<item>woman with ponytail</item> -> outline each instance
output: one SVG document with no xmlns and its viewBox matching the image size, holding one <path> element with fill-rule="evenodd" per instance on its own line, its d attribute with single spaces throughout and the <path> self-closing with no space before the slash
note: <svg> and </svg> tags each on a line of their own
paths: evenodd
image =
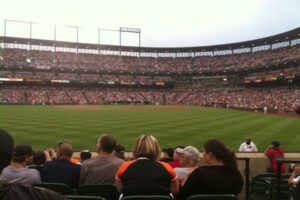
<svg viewBox="0 0 300 200">
<path fill-rule="evenodd" d="M 221 142 L 213 139 L 208 141 L 204 144 L 203 151 L 203 161 L 207 165 L 199 167 L 192 172 L 180 190 L 177 196 L 177 199 L 185 199 L 191 195 L 202 194 L 229 194 L 238 195 L 242 188 L 243 184 L 243 180 L 241 175 L 237 168 L 237 162 L 235 154 L 230 150 Z"/>
</svg>

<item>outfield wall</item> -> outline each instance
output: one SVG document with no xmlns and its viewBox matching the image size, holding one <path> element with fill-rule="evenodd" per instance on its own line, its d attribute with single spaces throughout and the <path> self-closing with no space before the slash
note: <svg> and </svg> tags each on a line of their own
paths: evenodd
<svg viewBox="0 0 300 200">
<path fill-rule="evenodd" d="M 236 153 L 237 157 L 240 158 L 250 158 L 250 164 L 249 169 L 250 167 L 250 177 L 257 175 L 257 174 L 266 173 L 266 169 L 271 166 L 270 165 L 269 159 L 263 154 L 265 153 Z M 298 153 L 285 153 L 285 158 L 287 159 L 291 159 L 300 160 L 300 152 Z M 241 172 L 244 172 L 245 168 L 245 162 L 241 160 L 239 161 L 238 162 L 238 166 Z M 126 152 L 125 154 L 125 158 L 129 160 L 132 158 L 132 152 Z M 79 152 L 74 153 L 74 157 L 79 158 Z M 97 156 L 97 153 L 95 152 L 94 151 L 92 156 L 95 157 Z M 286 173 L 288 173 L 288 165 L 286 168 Z M 200 165 L 204 165 L 203 161 L 202 163 L 201 161 Z M 202 153 L 200 153 L 201 155 L 201 159 L 202 157 Z"/>
</svg>

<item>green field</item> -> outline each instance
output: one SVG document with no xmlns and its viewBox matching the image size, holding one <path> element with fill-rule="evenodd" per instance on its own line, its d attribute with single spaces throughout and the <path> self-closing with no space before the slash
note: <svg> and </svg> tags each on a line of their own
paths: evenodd
<svg viewBox="0 0 300 200">
<path fill-rule="evenodd" d="M 6 106 L 2 105 L 0 108 L 0 128 L 4 129 L 11 133 L 14 137 L 16 144 L 25 143 L 31 143 L 35 149 L 44 149 L 50 147 L 55 147 L 58 142 L 63 141 L 67 141 L 73 144 L 76 150 L 89 149 L 94 151 L 96 140 L 102 133 L 110 133 L 116 137 L 119 143 L 123 143 L 129 152 L 135 139 L 139 134 L 150 133 L 157 137 L 162 147 L 166 147 L 180 145 L 192 145 L 201 149 L 204 142 L 209 139 L 216 138 L 221 140 L 231 148 L 237 150 L 240 144 L 244 139 L 249 137 L 253 139 L 261 152 L 275 139 L 282 142 L 284 148 L 288 151 L 300 151 L 300 122 L 299 118 L 290 118 L 282 116 L 272 115 L 266 115 L 258 113 L 219 109 L 185 106 L 100 106 L 93 110 L 68 109 L 56 108 L 49 106 Z"/>
</svg>

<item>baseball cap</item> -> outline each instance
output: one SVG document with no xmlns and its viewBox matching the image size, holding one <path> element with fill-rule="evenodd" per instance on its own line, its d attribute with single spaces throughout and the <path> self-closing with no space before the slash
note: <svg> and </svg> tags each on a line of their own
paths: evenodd
<svg viewBox="0 0 300 200">
<path fill-rule="evenodd" d="M 279 147 L 281 144 L 279 141 L 275 140 L 270 143 L 273 145 L 275 146 L 273 147 Z"/>
<path fill-rule="evenodd" d="M 80 152 L 80 157 L 83 161 L 84 160 L 91 158 L 91 156 L 92 156 L 90 151 L 88 150 L 84 150 Z"/>
<path fill-rule="evenodd" d="M 247 140 L 246 138 L 246 142 L 245 140 L 246 144 L 248 144 L 249 146 L 249 143 L 250 145 L 252 140 L 249 138 Z"/>
<path fill-rule="evenodd" d="M 183 149 L 179 148 L 176 149 L 176 152 L 183 154 L 185 157 L 193 161 L 198 162 L 200 161 L 200 153 L 197 148 L 196 148 L 192 146 L 188 146 L 184 148 Z"/>
</svg>

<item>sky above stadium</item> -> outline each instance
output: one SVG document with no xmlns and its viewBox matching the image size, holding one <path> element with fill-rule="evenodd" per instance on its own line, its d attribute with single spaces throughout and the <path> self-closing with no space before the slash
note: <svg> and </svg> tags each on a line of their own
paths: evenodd
<svg viewBox="0 0 300 200">
<path fill-rule="evenodd" d="M 54 24 L 56 24 L 56 39 L 66 41 L 76 41 L 76 29 L 68 26 L 78 26 L 78 36 L 79 42 L 98 43 L 98 28 L 116 30 L 120 27 L 141 28 L 141 45 L 156 47 L 174 47 L 197 46 L 220 44 L 243 41 L 265 37 L 281 33 L 295 28 L 300 27 L 300 0 L 0 0 L 1 11 L 0 16 L 0 35 L 4 35 L 4 27 L 6 27 L 6 36 L 29 37 L 30 33 L 29 23 L 14 22 L 9 20 L 16 20 L 32 22 L 32 37 L 40 39 L 54 39 Z M 119 32 L 100 30 L 100 43 L 105 44 L 119 44 Z M 122 33 L 122 45 L 138 46 L 138 35 L 131 33 Z"/>
</svg>

